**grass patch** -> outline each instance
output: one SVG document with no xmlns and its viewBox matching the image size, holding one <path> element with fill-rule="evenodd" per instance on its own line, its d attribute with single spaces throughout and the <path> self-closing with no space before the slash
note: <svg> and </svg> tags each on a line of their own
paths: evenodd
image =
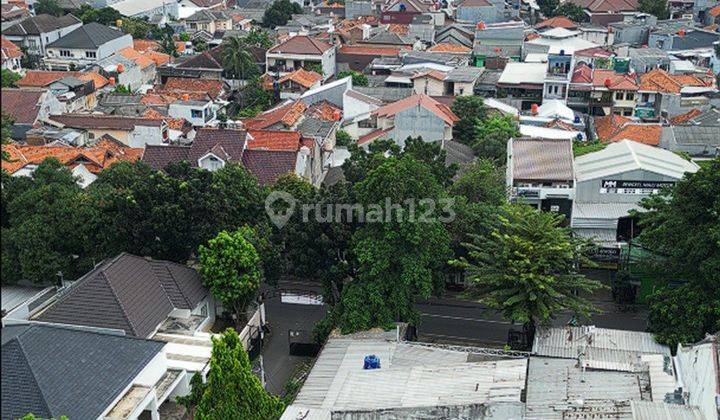
<svg viewBox="0 0 720 420">
<path fill-rule="evenodd" d="M 574 141 L 573 144 L 573 155 L 576 157 L 584 155 L 589 153 L 596 152 L 602 150 L 606 147 L 608 143 L 604 143 L 597 140 L 592 141 L 588 141 L 584 142 Z"/>
</svg>

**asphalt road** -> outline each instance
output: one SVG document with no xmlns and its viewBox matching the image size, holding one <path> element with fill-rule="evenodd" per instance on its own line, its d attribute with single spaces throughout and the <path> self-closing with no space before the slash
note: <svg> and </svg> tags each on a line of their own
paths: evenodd
<svg viewBox="0 0 720 420">
<path fill-rule="evenodd" d="M 493 311 L 476 302 L 460 299 L 450 292 L 446 297 L 432 299 L 418 303 L 417 307 L 421 314 L 421 323 L 418 330 L 420 341 L 447 343 L 487 347 L 502 347 L 505 343 L 512 324 Z M 269 391 L 279 394 L 297 365 L 303 358 L 288 355 L 288 329 L 303 329 L 311 331 L 315 323 L 323 317 L 326 309 L 322 306 L 281 303 L 278 295 L 266 300 L 266 314 L 270 325 L 271 333 L 267 340 L 263 352 L 264 363 Z M 581 320 L 581 324 L 594 325 L 601 327 L 641 331 L 645 330 L 647 315 L 646 311 L 624 312 L 620 306 L 613 304 L 607 291 L 590 298 L 604 313 L 595 315 L 589 320 Z M 320 291 L 317 285 L 295 282 L 283 282 L 280 287 L 293 290 Z M 563 326 L 570 319 L 571 313 L 559 315 L 553 324 Z"/>
</svg>

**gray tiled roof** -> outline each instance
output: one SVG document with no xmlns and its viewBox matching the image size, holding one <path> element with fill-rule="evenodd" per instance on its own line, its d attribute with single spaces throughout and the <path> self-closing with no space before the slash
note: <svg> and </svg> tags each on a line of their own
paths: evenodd
<svg viewBox="0 0 720 420">
<path fill-rule="evenodd" d="M 332 121 L 328 121 L 312 117 L 306 117 L 299 125 L 297 129 L 304 137 L 311 137 L 324 139 L 332 130 L 336 123 Z"/>
<path fill-rule="evenodd" d="M 18 326 L 4 327 L 2 333 L 2 419 L 19 418 L 30 412 L 41 418 L 58 418 L 63 415 L 71 419 L 94 419 L 101 415 L 163 347 L 165 343 L 116 335 L 85 331 L 78 329 L 35 324 Z"/>
<path fill-rule="evenodd" d="M 39 321 L 125 330 L 128 335 L 136 337 L 147 337 L 164 321 L 174 308 L 188 308 L 201 300 L 199 288 L 201 281 L 199 275 L 189 268 L 181 269 L 166 261 L 153 261 L 140 257 L 124 253 L 103 262 L 59 295 L 57 301 L 35 317 Z M 157 265 L 169 266 L 164 273 Z"/>
<path fill-rule="evenodd" d="M 355 90 L 365 95 L 379 99 L 386 103 L 394 102 L 408 97 L 413 94 L 413 88 L 398 88 L 376 87 L 360 87 L 358 86 L 353 88 Z"/>
<path fill-rule="evenodd" d="M 91 22 L 76 29 L 59 39 L 49 44 L 48 47 L 73 48 L 79 48 L 94 49 L 108 42 L 126 35 L 121 32 L 96 22 Z"/>
<path fill-rule="evenodd" d="M 28 18 L 10 27 L 3 31 L 3 35 L 23 36 L 26 35 L 39 35 L 42 33 L 46 33 L 77 24 L 82 22 L 79 19 L 72 15 L 68 15 L 57 17 L 45 14 L 40 15 Z"/>
<path fill-rule="evenodd" d="M 567 140 L 532 139 L 526 138 L 512 139 L 513 178 L 517 180 L 573 180 L 573 165 L 572 142 Z"/>
</svg>

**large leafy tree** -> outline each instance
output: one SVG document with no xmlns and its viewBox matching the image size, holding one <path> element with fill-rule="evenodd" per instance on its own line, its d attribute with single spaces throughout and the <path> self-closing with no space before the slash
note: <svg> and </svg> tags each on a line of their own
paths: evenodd
<svg viewBox="0 0 720 420">
<path fill-rule="evenodd" d="M 703 338 L 704 334 L 716 331 L 720 326 L 720 249 L 720 159 L 716 158 L 694 174 L 688 174 L 672 187 L 643 200 L 640 205 L 648 211 L 637 214 L 642 231 L 638 239 L 642 245 L 656 253 L 658 257 L 651 257 L 643 263 L 654 269 L 658 276 L 669 284 L 650 297 L 649 330 L 655 333 L 660 341 L 673 345 L 679 342 L 691 342 Z M 685 282 L 683 286 L 674 289 L 670 288 L 670 283 Z"/>
<path fill-rule="evenodd" d="M 229 76 L 236 79 L 247 80 L 259 76 L 259 70 L 252 55 L 248 51 L 248 45 L 245 39 L 236 36 L 230 38 L 224 42 L 221 48 L 221 54 L 222 63 Z"/>
<path fill-rule="evenodd" d="M 201 386 L 201 391 L 194 414 L 198 420 L 223 420 L 227 419 L 266 420 L 279 419 L 285 406 L 277 397 L 269 395 L 263 388 L 258 377 L 254 375 L 248 356 L 236 331 L 228 329 L 219 338 L 213 338 L 213 346 L 207 382 Z"/>
<path fill-rule="evenodd" d="M 467 145 L 472 145 L 475 138 L 475 128 L 479 121 L 484 120 L 488 114 L 482 98 L 478 96 L 459 96 L 452 105 L 452 111 L 461 119 L 453 127 L 453 139 Z"/>
<path fill-rule="evenodd" d="M 470 282 L 472 293 L 484 303 L 500 312 L 506 319 L 522 323 L 531 333 L 537 325 L 547 325 L 560 311 L 571 311 L 579 315 L 587 316 L 596 310 L 591 303 L 576 292 L 587 293 L 602 287 L 600 283 L 586 278 L 577 272 L 579 263 L 591 264 L 585 255 L 589 246 L 584 240 L 572 236 L 569 229 L 558 227 L 563 217 L 547 212 L 542 212 L 525 205 L 508 205 L 503 208 L 497 224 L 485 235 L 472 235 L 474 242 L 465 244 L 468 250 L 468 257 L 453 263 L 467 270 L 467 277 Z"/>
<path fill-rule="evenodd" d="M 243 227 L 232 233 L 223 231 L 208 242 L 207 246 L 201 245 L 198 250 L 201 266 L 200 271 L 203 279 L 203 283 L 210 291 L 213 296 L 222 302 L 224 309 L 232 311 L 238 322 L 243 321 L 246 308 L 255 297 L 261 280 L 261 268 L 260 256 L 251 242 L 251 238 L 255 237 L 255 233 L 250 227 Z"/>
<path fill-rule="evenodd" d="M 553 12 L 554 16 L 564 16 L 575 22 L 585 22 L 589 20 L 589 18 L 582 7 L 570 2 L 566 2 L 559 5 Z"/>
<path fill-rule="evenodd" d="M 369 82 L 367 76 L 359 72 L 350 70 L 345 70 L 347 71 L 342 71 L 338 73 L 336 77 L 338 80 L 342 79 L 346 77 L 351 77 L 352 79 L 353 86 L 368 86 Z"/>
<path fill-rule="evenodd" d="M 475 128 L 475 138 L 471 146 L 478 156 L 499 161 L 500 162 L 505 162 L 506 158 L 507 142 L 512 138 L 520 135 L 517 122 L 510 116 L 501 117 L 499 116 L 494 116 L 478 123 Z"/>
<path fill-rule="evenodd" d="M 64 12 L 57 0 L 38 0 L 34 6 L 36 15 L 47 14 L 55 16 L 63 16 Z"/>
<path fill-rule="evenodd" d="M 554 16 L 554 12 L 560 4 L 559 0 L 538 0 L 538 5 L 542 14 L 546 17 L 550 17 Z"/>
<path fill-rule="evenodd" d="M 504 203 L 506 199 L 505 175 L 503 171 L 494 164 L 491 160 L 485 159 L 481 159 L 477 161 L 461 167 L 457 177 L 451 185 L 450 190 L 453 195 L 466 197 L 470 202 L 477 203 L 486 203 L 498 206 Z"/>
<path fill-rule="evenodd" d="M 426 298 L 436 291 L 440 282 L 439 271 L 450 254 L 450 236 L 439 217 L 443 216 L 440 199 L 444 198 L 444 191 L 427 166 L 407 156 L 389 158 L 355 186 L 357 199 L 366 207 L 365 222 L 352 236 L 352 249 L 357 261 L 357 275 L 343 289 L 340 303 L 333 308 L 332 316 L 335 324 L 345 333 L 377 327 L 389 328 L 395 321 L 418 322 L 418 315 L 412 304 L 419 298 Z M 410 217 L 410 199 L 415 205 L 415 217 Z M 422 215 L 428 216 L 425 220 L 419 220 Z M 369 214 L 373 209 L 378 211 L 373 215 Z M 436 203 L 438 208 L 433 208 L 431 203 Z"/>
<path fill-rule="evenodd" d="M 667 1 L 663 0 L 639 0 L 637 10 L 640 12 L 651 14 L 655 16 L 659 19 L 669 19 L 669 11 Z"/>
<path fill-rule="evenodd" d="M 93 242 L 87 221 L 94 218 L 94 208 L 68 169 L 55 159 L 48 159 L 38 166 L 30 178 L 22 177 L 4 177 L 3 182 L 2 279 L 3 283 L 12 283 L 22 280 L 29 280 L 38 284 L 57 284 L 59 274 L 66 279 L 72 279 L 92 267 L 91 248 Z"/>
<path fill-rule="evenodd" d="M 1 69 L 2 81 L 2 88 L 9 88 L 16 87 L 16 82 L 21 79 L 20 75 L 7 69 Z"/>
<path fill-rule="evenodd" d="M 263 16 L 263 26 L 271 28 L 284 25 L 290 20 L 293 14 L 299 14 L 303 12 L 302 7 L 297 3 L 287 0 L 276 0 L 265 12 Z"/>
</svg>

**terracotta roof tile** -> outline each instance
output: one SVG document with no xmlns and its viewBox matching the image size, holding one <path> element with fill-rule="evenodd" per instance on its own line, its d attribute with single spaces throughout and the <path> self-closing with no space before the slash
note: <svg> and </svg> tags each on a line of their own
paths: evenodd
<svg viewBox="0 0 720 420">
<path fill-rule="evenodd" d="M 245 151 L 242 157 L 242 163 L 247 170 L 258 179 L 260 185 L 271 185 L 281 176 L 290 173 L 294 173 L 297 160 L 297 152 L 293 151 L 283 151 L 255 150 L 251 149 Z"/>
<path fill-rule="evenodd" d="M 460 120 L 450 109 L 449 107 L 426 95 L 422 94 L 416 94 L 411 96 L 384 106 L 379 108 L 373 112 L 374 115 L 383 116 L 392 116 L 409 108 L 417 106 L 421 106 L 428 110 L 447 123 L 451 125 Z"/>
<path fill-rule="evenodd" d="M 153 51 L 160 51 L 160 45 L 157 41 L 144 39 L 133 39 L 133 47 L 136 51 L 140 52 Z"/>
<path fill-rule="evenodd" d="M 411 78 L 412 79 L 427 77 L 435 79 L 441 81 L 445 80 L 446 76 L 446 74 L 441 72 L 437 70 L 431 70 L 413 75 Z"/>
<path fill-rule="evenodd" d="M 175 77 L 169 77 L 166 82 L 162 87 L 155 89 L 155 93 L 163 93 L 175 91 L 188 92 L 202 92 L 207 93 L 210 97 L 214 99 L 218 98 L 224 89 L 224 82 L 217 80 L 181 78 Z"/>
<path fill-rule="evenodd" d="M 471 48 L 461 45 L 454 44 L 448 43 L 441 43 L 433 46 L 427 49 L 428 52 L 447 53 L 460 53 L 464 54 L 469 53 L 473 50 Z"/>
<path fill-rule="evenodd" d="M 391 56 L 391 57 L 398 56 L 402 48 L 388 47 L 371 47 L 348 45 L 343 45 L 338 52 L 343 54 L 364 55 Z"/>
<path fill-rule="evenodd" d="M 380 138 L 392 130 L 392 128 L 387 129 L 378 129 L 371 132 L 360 137 L 357 142 L 358 145 L 363 145 L 379 138 Z"/>
<path fill-rule="evenodd" d="M 120 55 L 130 60 L 135 62 L 143 70 L 154 64 L 154 61 L 147 57 L 142 55 L 132 48 L 127 47 L 117 51 Z"/>
<path fill-rule="evenodd" d="M 408 34 L 409 30 L 409 26 L 404 24 L 389 24 L 387 28 L 387 32 L 393 33 L 401 35 L 405 35 Z"/>
<path fill-rule="evenodd" d="M 247 141 L 247 149 L 277 150 L 275 151 L 296 151 L 299 149 L 301 142 L 301 137 L 299 132 L 295 131 L 273 130 L 249 130 L 248 133 L 253 139 Z"/>
<path fill-rule="evenodd" d="M 334 47 L 332 45 L 305 35 L 298 35 L 284 41 L 268 50 L 268 53 L 278 53 L 303 54 L 320 55 L 329 49 Z"/>
<path fill-rule="evenodd" d="M 535 25 L 535 29 L 554 28 L 577 29 L 577 25 L 571 20 L 566 17 L 562 16 L 557 16 L 545 20 Z"/>
<path fill-rule="evenodd" d="M 311 105 L 307 110 L 306 114 L 315 118 L 326 121 L 338 121 L 342 116 L 343 110 L 330 103 L 324 100 Z"/>
<path fill-rule="evenodd" d="M 634 76 L 626 74 L 617 73 L 613 70 L 597 69 L 593 69 L 593 86 L 597 88 L 606 88 L 610 90 L 638 90 L 638 84 Z"/>
<path fill-rule="evenodd" d="M 16 45 L 3 36 L 0 36 L 1 49 L 2 53 L 2 57 L 3 63 L 7 59 L 11 59 L 21 57 L 23 54 L 21 49 Z"/>
<path fill-rule="evenodd" d="M 581 64 L 576 65 L 571 78 L 571 83 L 584 84 L 589 84 L 593 82 L 593 73 L 592 69 L 588 65 L 584 63 L 579 63 Z"/>
<path fill-rule="evenodd" d="M 81 80 L 93 80 L 96 89 L 100 89 L 108 84 L 108 79 L 96 72 L 64 71 L 50 71 L 28 70 L 23 78 L 16 83 L 20 87 L 45 87 L 52 83 L 65 77 L 75 77 Z"/>
<path fill-rule="evenodd" d="M 145 111 L 143 115 L 144 118 L 159 120 L 164 120 L 168 124 L 168 128 L 173 130 L 182 131 L 192 127 L 191 123 L 182 118 L 173 118 L 163 115 L 155 109 L 150 108 Z"/>
<path fill-rule="evenodd" d="M 29 164 L 37 165 L 49 157 L 55 158 L 68 167 L 73 168 L 81 163 L 92 173 L 97 173 L 119 161 L 135 161 L 140 159 L 143 149 L 123 146 L 117 141 L 112 141 L 106 138 L 102 138 L 94 145 L 86 148 L 62 146 L 23 146 L 12 144 L 2 146 L 2 150 L 8 152 L 9 160 L 2 162 L 2 168 L 11 174 Z"/>
<path fill-rule="evenodd" d="M 655 69 L 641 76 L 640 91 L 646 91 L 666 93 L 680 93 L 682 87 L 691 86 L 701 87 L 712 85 L 705 82 L 697 77 L 688 75 L 671 75 L 661 69 Z"/>
<path fill-rule="evenodd" d="M 535 39 L 539 39 L 541 37 L 539 34 L 535 33 L 531 33 L 527 35 L 525 39 L 526 41 L 530 41 Z"/>
<path fill-rule="evenodd" d="M 322 80 L 323 76 L 313 71 L 307 71 L 301 68 L 280 78 L 278 82 L 281 84 L 287 81 L 292 81 L 306 88 L 310 88 L 311 87 Z"/>
<path fill-rule="evenodd" d="M 708 14 L 714 17 L 720 15 L 720 5 L 717 5 L 709 10 Z"/>
<path fill-rule="evenodd" d="M 676 116 L 670 119 L 671 124 L 676 125 L 684 124 L 685 123 L 699 115 L 700 115 L 704 112 L 702 110 L 695 108 L 687 112 Z"/>
<path fill-rule="evenodd" d="M 659 144 L 662 131 L 662 124 L 652 124 L 640 123 L 626 117 L 615 115 L 610 116 L 600 117 L 595 117 L 595 124 L 598 137 L 601 141 L 611 142 L 615 142 L 627 139 L 645 144 L 657 146 Z"/>
<path fill-rule="evenodd" d="M 264 129 L 280 123 L 287 127 L 291 127 L 296 124 L 307 107 L 302 101 L 296 101 L 280 106 L 257 115 L 256 117 L 244 120 L 243 122 L 246 128 L 251 129 Z"/>
<path fill-rule="evenodd" d="M 3 88 L 0 93 L 1 99 L 2 111 L 12 117 L 15 124 L 26 124 L 31 125 L 36 122 L 40 109 L 40 100 L 45 91 L 41 90 L 26 90 Z"/>
</svg>

